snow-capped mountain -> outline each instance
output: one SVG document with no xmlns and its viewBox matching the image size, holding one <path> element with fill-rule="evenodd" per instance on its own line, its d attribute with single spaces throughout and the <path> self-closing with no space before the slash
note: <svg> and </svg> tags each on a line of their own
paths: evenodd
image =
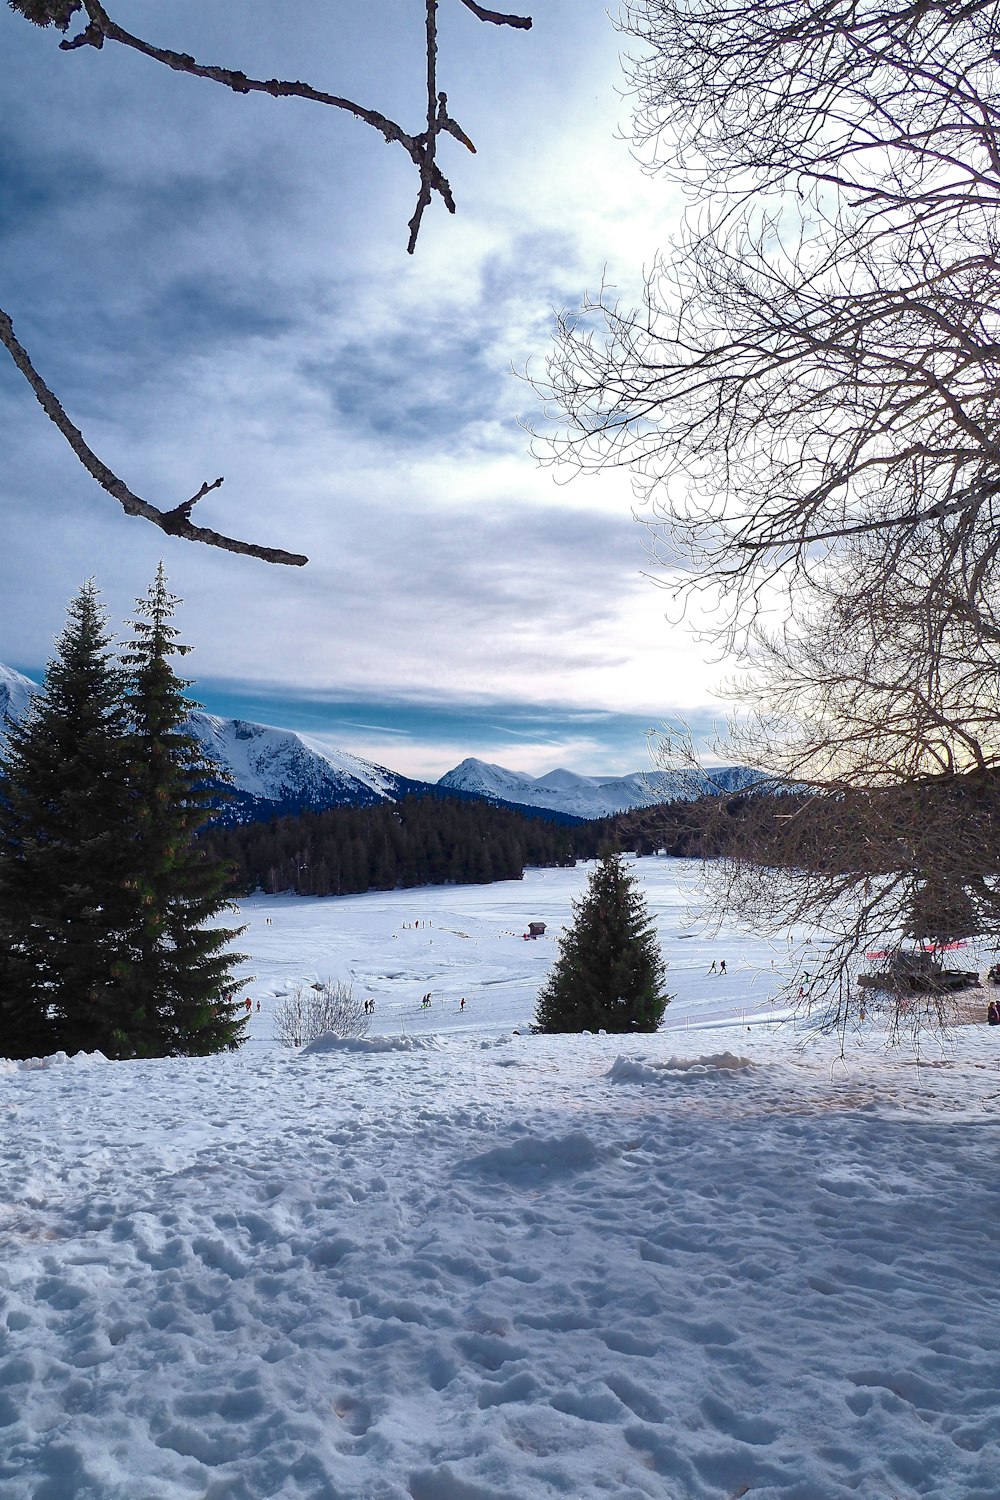
<svg viewBox="0 0 1000 1500">
<path fill-rule="evenodd" d="M 347 752 L 325 750 L 295 732 L 241 720 L 225 719 L 197 710 L 190 715 L 186 727 L 200 740 L 208 756 L 228 772 L 238 795 L 234 802 L 245 810 L 292 812 L 350 805 L 359 806 L 394 800 L 424 785 Z"/>
<path fill-rule="evenodd" d="M 743 767 L 722 767 L 698 774 L 682 774 L 660 771 L 637 772 L 622 776 L 586 776 L 561 768 L 537 778 L 469 757 L 439 779 L 438 786 L 525 806 L 548 809 L 588 820 L 669 801 L 690 800 L 704 794 L 733 792 L 759 781 L 757 774 Z"/>
<path fill-rule="evenodd" d="M 240 819 L 350 805 L 356 806 L 396 800 L 412 791 L 425 790 L 427 783 L 418 782 L 346 752 L 327 751 L 292 731 L 240 720 L 222 718 L 200 711 L 193 711 L 186 726 L 201 743 L 209 757 L 230 775 L 232 797 L 226 808 L 227 819 Z M 0 665 L 0 740 L 5 720 L 19 720 L 26 711 L 38 684 L 12 669 Z"/>
<path fill-rule="evenodd" d="M 187 728 L 199 739 L 208 755 L 231 777 L 231 796 L 223 815 L 224 821 L 237 821 L 339 806 L 370 805 L 429 790 L 429 784 L 409 778 L 347 752 L 327 750 L 295 732 L 248 721 L 222 718 L 196 709 L 189 717 Z M 440 778 L 436 788 L 459 797 L 473 797 L 580 819 L 592 819 L 668 801 L 688 800 L 707 792 L 732 792 L 752 784 L 758 776 L 742 767 L 719 768 L 701 776 L 652 771 L 614 777 L 584 776 L 561 768 L 537 778 L 470 757 Z M 13 669 L 0 665 L 0 745 L 5 721 L 21 719 L 38 684 Z"/>
<path fill-rule="evenodd" d="M 32 680 L 13 669 L 0 663 L 0 744 L 4 738 L 4 725 L 6 720 L 19 721 L 26 711 L 31 698 L 38 687 Z"/>
</svg>

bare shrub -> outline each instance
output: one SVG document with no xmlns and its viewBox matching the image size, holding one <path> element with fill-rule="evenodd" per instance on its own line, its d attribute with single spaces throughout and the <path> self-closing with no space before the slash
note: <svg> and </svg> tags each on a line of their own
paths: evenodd
<svg viewBox="0 0 1000 1500">
<path fill-rule="evenodd" d="M 282 1045 L 299 1048 L 328 1033 L 341 1037 L 359 1037 L 368 1034 L 369 1018 L 365 1012 L 363 998 L 355 995 L 352 984 L 327 979 L 324 983 L 298 985 L 293 993 L 285 998 L 274 1014 L 274 1035 Z"/>
</svg>

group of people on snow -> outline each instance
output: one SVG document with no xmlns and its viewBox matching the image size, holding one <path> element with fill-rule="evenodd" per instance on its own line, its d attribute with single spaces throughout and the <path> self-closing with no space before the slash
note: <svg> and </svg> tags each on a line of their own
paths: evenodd
<svg viewBox="0 0 1000 1500">
<path fill-rule="evenodd" d="M 420 1006 L 421 1010 L 426 1010 L 431 1008 L 432 1000 L 432 992 L 427 992 L 422 996 Z M 459 1011 L 464 1012 L 466 1005 L 466 1000 L 464 996 L 459 999 Z"/>
</svg>

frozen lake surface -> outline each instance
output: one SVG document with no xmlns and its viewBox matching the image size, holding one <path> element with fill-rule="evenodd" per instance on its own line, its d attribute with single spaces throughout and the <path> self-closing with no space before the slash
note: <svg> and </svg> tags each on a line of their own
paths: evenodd
<svg viewBox="0 0 1000 1500">
<path fill-rule="evenodd" d="M 999 1041 L 985 1026 L 968 1026 L 922 1052 L 838 1045 L 776 1023 L 778 987 L 797 973 L 788 946 L 734 933 L 700 936 L 683 904 L 697 867 L 646 859 L 637 863 L 670 959 L 667 1027 L 654 1037 L 535 1037 L 522 1032 L 584 870 L 530 872 L 523 882 L 314 901 L 267 897 L 245 902 L 252 1039 L 238 1055 L 114 1064 L 95 1056 L 0 1066 L 0 1494 L 8 1500 L 667 1500 L 997 1500 L 1000 1337 L 996 1285 Z M 315 976 L 350 978 L 378 1005 L 370 1038 L 296 1054 L 273 1043 L 270 1017 L 281 993 Z M 548 922 L 546 939 L 524 941 L 528 920 Z"/>
<path fill-rule="evenodd" d="M 592 862 L 569 869 L 528 870 L 524 879 L 487 885 L 431 887 L 337 898 L 253 897 L 240 904 L 247 931 L 240 943 L 254 954 L 244 970 L 258 977 L 240 991 L 262 1001 L 262 1012 L 252 1016 L 251 1041 L 270 1041 L 273 1000 L 305 981 L 332 978 L 346 980 L 377 1002 L 372 1031 L 387 1034 L 497 1033 L 530 1023 L 538 990 L 556 957 L 558 936 L 571 919 L 571 900 L 584 891 Z M 634 862 L 668 962 L 668 990 L 675 996 L 664 1018 L 667 1031 L 698 1025 L 773 1022 L 787 1014 L 779 992 L 802 966 L 787 940 L 772 941 L 731 930 L 708 935 L 690 911 L 700 883 L 700 866 L 694 861 L 648 858 Z M 524 936 L 532 921 L 546 923 L 545 937 L 527 941 Z M 420 1010 L 421 996 L 432 994 L 430 1012 Z M 709 971 L 724 961 L 725 974 Z"/>
</svg>

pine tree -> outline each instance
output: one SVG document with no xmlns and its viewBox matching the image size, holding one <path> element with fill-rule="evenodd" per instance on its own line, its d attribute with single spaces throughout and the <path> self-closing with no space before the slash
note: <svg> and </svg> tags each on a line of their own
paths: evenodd
<svg viewBox="0 0 1000 1500">
<path fill-rule="evenodd" d="M 0 1052 L 9 1056 L 27 1056 L 53 1050 L 100 1050 L 115 1056 L 114 1038 L 121 1002 L 116 970 L 128 914 L 123 884 L 128 855 L 128 758 L 121 698 L 121 676 L 114 659 L 96 586 L 88 581 L 72 603 L 41 688 L 23 722 L 9 726 L 7 751 L 0 763 L 0 940 Z"/>
<path fill-rule="evenodd" d="M 537 999 L 535 1024 L 542 1032 L 574 1032 L 603 1029 L 613 1033 L 657 1030 L 670 997 L 664 991 L 665 967 L 648 910 L 637 881 L 618 855 L 608 855 L 591 874 L 586 892 L 573 906 L 575 921 L 561 936 L 559 957 Z"/>
<path fill-rule="evenodd" d="M 241 929 L 203 926 L 230 905 L 221 892 L 229 872 L 199 845 L 194 835 L 211 818 L 212 782 L 219 782 L 219 770 L 206 759 L 196 738 L 183 728 L 193 704 L 183 694 L 190 683 L 176 675 L 170 658 L 187 652 L 171 622 L 178 600 L 168 592 L 162 563 L 145 597 L 137 601 L 133 643 L 122 653 L 127 673 L 135 834 L 130 879 L 133 921 L 128 963 L 118 977 L 129 999 L 129 1043 L 139 1055 L 205 1054 L 239 1046 L 246 1026 L 229 997 L 236 987 L 231 966 L 243 956 L 225 950 Z"/>
</svg>

